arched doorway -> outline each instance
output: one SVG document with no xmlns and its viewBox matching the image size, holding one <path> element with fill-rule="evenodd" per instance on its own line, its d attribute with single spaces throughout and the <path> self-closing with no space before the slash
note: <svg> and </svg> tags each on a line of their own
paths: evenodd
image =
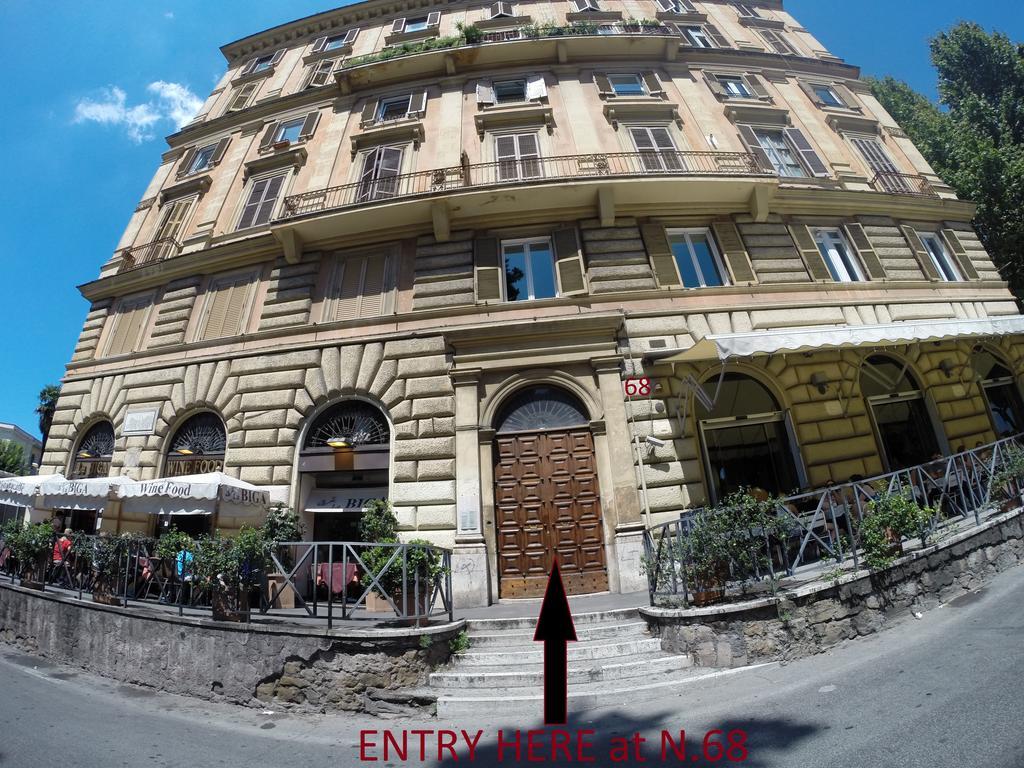
<svg viewBox="0 0 1024 768">
<path fill-rule="evenodd" d="M 516 392 L 498 411 L 495 423 L 494 475 L 499 593 L 504 598 L 540 597 L 544 592 L 552 564 L 556 555 L 568 594 L 584 594 L 608 590 L 608 582 L 600 499 L 593 440 L 585 407 L 574 395 L 553 386 L 536 386 Z"/>
<path fill-rule="evenodd" d="M 115 436 L 112 424 L 108 421 L 100 421 L 89 428 L 82 437 L 73 456 L 68 479 L 84 479 L 105 477 L 109 475 L 115 444 Z"/>
<path fill-rule="evenodd" d="M 884 355 L 874 355 L 866 359 L 861 369 L 860 386 L 875 425 L 883 461 L 889 472 L 928 462 L 941 452 L 934 424 L 919 385 L 909 369 L 909 364 Z"/>
<path fill-rule="evenodd" d="M 375 499 L 385 499 L 389 496 L 391 428 L 383 412 L 372 404 L 359 400 L 347 400 L 330 406 L 314 419 L 306 432 L 299 458 L 300 486 L 300 507 L 314 541 L 359 541 L 358 526 L 360 517 L 369 502 Z"/>
<path fill-rule="evenodd" d="M 980 345 L 973 350 L 971 359 L 972 365 L 985 398 L 995 434 L 999 438 L 1007 437 L 1019 434 L 1024 430 L 1024 408 L 1019 387 L 1011 370 L 999 358 L 986 348 Z"/>
<path fill-rule="evenodd" d="M 711 500 L 716 503 L 729 494 L 742 488 L 761 489 L 773 494 L 789 493 L 801 485 L 795 446 L 785 413 L 772 393 L 756 379 L 741 373 L 730 372 L 721 377 L 714 376 L 702 385 L 705 397 L 697 399 L 696 414 L 700 432 Z M 711 410 L 705 408 L 701 401 L 713 403 Z"/>
<path fill-rule="evenodd" d="M 167 444 L 163 476 L 169 478 L 177 478 L 223 471 L 227 444 L 226 429 L 222 420 L 217 414 L 210 412 L 200 412 L 186 419 L 177 429 Z M 172 524 L 176 528 L 194 537 L 210 533 L 212 521 L 210 514 L 174 514 L 172 520 L 163 520 L 165 530 Z"/>
</svg>

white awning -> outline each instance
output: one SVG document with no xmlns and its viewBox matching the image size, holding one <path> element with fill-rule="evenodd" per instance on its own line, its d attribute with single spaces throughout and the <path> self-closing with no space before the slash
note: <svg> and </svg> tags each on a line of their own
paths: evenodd
<svg viewBox="0 0 1024 768">
<path fill-rule="evenodd" d="M 118 486 L 117 493 L 120 498 L 125 499 L 126 508 L 152 514 L 187 515 L 211 514 L 219 508 L 221 514 L 236 515 L 248 515 L 259 509 L 266 509 L 270 502 L 269 492 L 251 484 L 230 477 L 220 472 L 128 483 Z"/>
<path fill-rule="evenodd" d="M 121 485 L 134 482 L 132 478 L 124 476 L 105 477 L 71 480 L 59 476 L 42 483 L 38 492 L 44 497 L 41 506 L 46 509 L 69 509 L 103 511 L 107 503 L 111 489 Z"/>
<path fill-rule="evenodd" d="M 331 512 L 363 512 L 371 501 L 384 499 L 388 498 L 388 488 L 348 488 L 346 489 L 314 489 L 310 495 L 305 507 L 306 512 L 320 513 Z"/>
<path fill-rule="evenodd" d="M 1017 315 L 1008 317 L 952 320 L 930 320 L 873 325 L 804 327 L 706 336 L 690 348 L 651 353 L 648 358 L 657 362 L 688 362 L 718 359 L 722 360 L 780 353 L 794 353 L 820 349 L 891 345 L 959 338 L 976 338 L 1019 333 L 1024 333 L 1024 316 Z"/>
<path fill-rule="evenodd" d="M 59 474 L 49 475 L 19 476 L 0 479 L 0 504 L 19 507 L 32 506 L 43 482 L 63 481 L 64 477 Z"/>
</svg>

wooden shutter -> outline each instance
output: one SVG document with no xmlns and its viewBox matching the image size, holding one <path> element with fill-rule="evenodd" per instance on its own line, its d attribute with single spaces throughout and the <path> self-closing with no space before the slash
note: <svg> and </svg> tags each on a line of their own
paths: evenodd
<svg viewBox="0 0 1024 768">
<path fill-rule="evenodd" d="M 240 87 L 233 96 L 229 104 L 228 111 L 237 111 L 246 107 L 249 99 L 257 86 L 254 82 Z"/>
<path fill-rule="evenodd" d="M 326 35 L 315 40 L 312 48 L 312 52 L 315 53 L 321 52 L 325 48 L 328 38 Z"/>
<path fill-rule="evenodd" d="M 836 94 L 846 107 L 853 109 L 857 107 L 857 101 L 851 90 L 843 84 L 835 83 L 832 87 Z"/>
<path fill-rule="evenodd" d="M 594 73 L 594 79 L 595 83 L 601 96 L 613 95 L 614 92 L 609 79 L 604 73 Z"/>
<path fill-rule="evenodd" d="M 344 44 L 349 45 L 353 44 L 357 37 L 359 33 L 360 29 L 359 27 L 352 27 L 346 31 L 346 34 L 344 40 Z"/>
<path fill-rule="evenodd" d="M 862 225 L 858 223 L 850 223 L 846 225 L 846 229 L 870 280 L 883 280 L 887 277 L 883 266 Z"/>
<path fill-rule="evenodd" d="M 641 73 L 641 77 L 645 86 L 645 87 L 650 95 L 655 95 L 664 94 L 664 90 L 655 72 L 651 71 L 646 71 Z"/>
<path fill-rule="evenodd" d="M 361 116 L 361 123 L 365 125 L 375 122 L 379 100 L 370 98 L 363 105 Z"/>
<path fill-rule="evenodd" d="M 553 242 L 559 286 L 559 295 L 573 295 L 586 293 L 587 289 L 583 257 L 579 244 L 575 227 L 568 227 L 555 230 L 553 234 Z"/>
<path fill-rule="evenodd" d="M 155 240 L 159 240 L 167 238 L 176 239 L 180 233 L 185 218 L 191 206 L 191 198 L 189 199 L 182 199 L 173 201 L 165 212 L 160 225 L 157 230 Z"/>
<path fill-rule="evenodd" d="M 426 89 L 422 89 L 411 94 L 409 103 L 408 112 L 409 116 L 422 116 L 425 112 L 427 97 Z"/>
<path fill-rule="evenodd" d="M 729 95 L 725 87 L 715 74 L 705 72 L 704 75 L 705 80 L 710 89 L 716 97 L 723 99 L 729 98 Z"/>
<path fill-rule="evenodd" d="M 822 256 L 815 240 L 807 226 L 795 224 L 788 227 L 792 238 L 804 262 L 810 277 L 814 281 L 829 281 L 833 279 L 830 271 Z"/>
<path fill-rule="evenodd" d="M 536 74 L 528 76 L 526 83 L 525 91 L 526 99 L 530 101 L 534 101 L 539 100 L 547 96 L 546 84 L 543 75 Z"/>
<path fill-rule="evenodd" d="M 259 148 L 261 151 L 269 149 L 273 142 L 279 126 L 279 122 L 275 121 L 268 124 L 261 139 Z"/>
<path fill-rule="evenodd" d="M 501 2 L 497 2 L 489 6 L 488 17 L 492 19 L 500 16 L 501 12 Z"/>
<path fill-rule="evenodd" d="M 360 316 L 360 300 L 366 259 L 358 257 L 338 259 L 335 273 L 334 296 L 330 321 L 338 322 L 356 319 Z"/>
<path fill-rule="evenodd" d="M 210 165 L 214 166 L 220 163 L 223 159 L 227 148 L 231 141 L 230 137 L 223 137 L 219 141 L 211 158 Z"/>
<path fill-rule="evenodd" d="M 283 58 L 285 54 L 287 49 L 284 48 L 276 50 L 271 61 L 271 66 L 275 66 L 280 63 Z"/>
<path fill-rule="evenodd" d="M 427 17 L 427 27 L 435 27 L 439 26 L 440 19 L 441 15 L 439 11 L 435 11 L 429 13 Z"/>
<path fill-rule="evenodd" d="M 298 137 L 301 140 L 307 140 L 313 136 L 317 127 L 320 117 L 320 112 L 316 110 L 307 114 L 305 118 Z"/>
<path fill-rule="evenodd" d="M 738 229 L 734 223 L 730 221 L 714 222 L 712 227 L 720 249 L 732 275 L 734 285 L 753 283 L 757 282 L 748 254 Z"/>
<path fill-rule="evenodd" d="M 816 106 L 821 107 L 823 105 L 817 93 L 811 83 L 800 80 L 798 83 L 800 87 L 805 93 L 811 102 Z"/>
<path fill-rule="evenodd" d="M 257 63 L 259 56 L 251 58 L 240 71 L 237 77 L 241 77 L 250 74 L 254 70 Z"/>
<path fill-rule="evenodd" d="M 482 237 L 476 239 L 474 245 L 474 260 L 477 301 L 496 301 L 502 299 L 502 284 L 504 271 L 501 263 L 500 244 L 498 239 L 494 237 Z"/>
<path fill-rule="evenodd" d="M 181 176 L 186 175 L 195 155 L 197 150 L 196 146 L 190 146 L 185 152 L 176 170 L 176 175 L 180 177 Z"/>
<path fill-rule="evenodd" d="M 754 73 L 749 73 L 743 78 L 751 91 L 757 98 L 770 101 L 771 97 L 769 92 L 760 77 Z"/>
<path fill-rule="evenodd" d="M 494 105 L 495 99 L 493 84 L 489 81 L 483 80 L 476 83 L 476 95 L 477 103 L 483 105 Z"/>
<path fill-rule="evenodd" d="M 392 34 L 398 34 L 403 32 L 405 24 L 405 17 L 401 18 L 398 18 L 393 21 L 391 30 Z"/>
<path fill-rule="evenodd" d="M 227 306 L 222 335 L 227 336 L 236 336 L 243 332 L 244 311 L 247 303 L 250 283 L 246 280 L 239 282 L 232 286 Z"/>
<path fill-rule="evenodd" d="M 808 170 L 816 177 L 829 177 L 828 170 L 803 133 L 798 128 L 786 128 L 783 132 L 788 139 L 799 154 Z"/>
<path fill-rule="evenodd" d="M 942 230 L 942 235 L 949 249 L 953 254 L 960 268 L 961 273 L 968 280 L 979 280 L 979 275 L 971 260 L 967 251 L 955 230 L 948 228 Z"/>
<path fill-rule="evenodd" d="M 657 0 L 658 5 L 660 10 L 664 12 L 674 12 L 675 8 L 674 0 Z"/>
<path fill-rule="evenodd" d="M 900 228 L 907 242 L 914 254 L 925 277 L 931 281 L 938 281 L 940 277 L 931 257 L 914 228 L 907 225 L 901 225 Z"/>
<path fill-rule="evenodd" d="M 150 302 L 150 296 L 141 299 L 127 300 L 123 301 L 120 308 L 115 316 L 110 341 L 107 345 L 106 356 L 116 356 L 135 351 L 139 344 L 144 322 L 148 314 L 148 309 Z"/>
<path fill-rule="evenodd" d="M 709 23 L 705 23 L 703 27 L 707 35 L 712 41 L 717 48 L 722 48 L 727 49 L 732 47 L 728 41 L 718 28 Z"/>
<path fill-rule="evenodd" d="M 748 125 L 737 125 L 741 137 L 749 152 L 754 155 L 757 162 L 761 169 L 769 173 L 776 173 L 775 169 L 767 154 L 761 145 L 752 127 Z"/>
<path fill-rule="evenodd" d="M 251 280 L 250 276 L 227 279 L 216 283 L 210 302 L 210 307 L 202 337 L 205 340 L 239 335 L 242 331 L 243 315 L 247 304 Z"/>
<path fill-rule="evenodd" d="M 650 223 L 640 226 L 643 241 L 653 270 L 659 286 L 676 287 L 683 286 L 678 271 L 665 228 L 659 224 Z"/>
</svg>

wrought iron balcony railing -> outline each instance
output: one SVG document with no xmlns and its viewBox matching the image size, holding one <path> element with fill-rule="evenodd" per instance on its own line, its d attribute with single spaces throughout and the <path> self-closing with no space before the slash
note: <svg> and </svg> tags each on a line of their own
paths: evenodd
<svg viewBox="0 0 1024 768">
<path fill-rule="evenodd" d="M 939 196 L 927 179 L 922 176 L 897 172 L 878 172 L 870 184 L 878 191 L 899 194 L 933 197 Z"/>
<path fill-rule="evenodd" d="M 120 251 L 121 261 L 118 270 L 119 274 L 170 258 L 177 256 L 182 248 L 181 244 L 172 238 L 162 238 L 151 242 L 123 249 Z"/>
<path fill-rule="evenodd" d="M 518 159 L 434 169 L 406 174 L 364 178 L 358 182 L 297 194 L 286 198 L 280 218 L 285 220 L 318 213 L 398 199 L 435 195 L 482 187 L 533 184 L 581 179 L 645 176 L 769 176 L 750 154 L 733 152 L 651 151 L 645 152 L 574 155 Z"/>
</svg>

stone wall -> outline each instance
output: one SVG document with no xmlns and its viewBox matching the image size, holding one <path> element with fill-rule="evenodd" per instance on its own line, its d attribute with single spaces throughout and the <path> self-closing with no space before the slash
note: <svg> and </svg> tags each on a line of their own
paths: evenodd
<svg viewBox="0 0 1024 768">
<path fill-rule="evenodd" d="M 247 626 L 102 606 L 0 583 L 0 640 L 30 653 L 101 676 L 170 693 L 242 705 L 322 711 L 403 712 L 425 703 L 402 690 L 425 683 L 428 673 L 450 658 L 449 641 L 462 630 L 464 622 L 422 629 L 338 630 Z"/>
<path fill-rule="evenodd" d="M 907 554 L 889 569 L 873 574 L 863 572 L 847 575 L 834 585 L 820 581 L 781 595 L 776 599 L 763 599 L 744 604 L 685 609 L 641 608 L 642 614 L 666 651 L 692 654 L 697 665 L 732 668 L 771 660 L 789 660 L 819 653 L 845 640 L 877 632 L 913 611 L 926 611 L 982 586 L 997 573 L 1024 562 L 1024 510 L 1018 509 L 987 521 L 981 528 L 971 529 L 921 551 Z"/>
</svg>

